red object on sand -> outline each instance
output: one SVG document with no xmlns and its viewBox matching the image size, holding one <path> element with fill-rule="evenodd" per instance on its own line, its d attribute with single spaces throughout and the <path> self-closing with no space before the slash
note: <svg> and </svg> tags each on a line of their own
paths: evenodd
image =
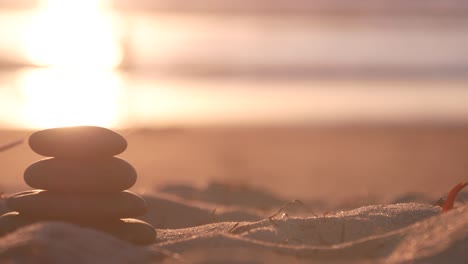
<svg viewBox="0 0 468 264">
<path fill-rule="evenodd" d="M 457 196 L 461 189 L 468 185 L 468 182 L 466 183 L 461 182 L 455 186 L 449 193 L 445 202 L 442 209 L 442 213 L 446 212 L 452 209 L 453 209 L 454 204 Z"/>
</svg>

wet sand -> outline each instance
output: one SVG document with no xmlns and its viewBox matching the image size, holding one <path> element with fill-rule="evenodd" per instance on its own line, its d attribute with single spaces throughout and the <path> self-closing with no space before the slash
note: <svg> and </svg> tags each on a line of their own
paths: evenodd
<svg viewBox="0 0 468 264">
<path fill-rule="evenodd" d="M 454 125 L 414 125 L 384 126 L 357 125 L 353 126 L 228 128 L 185 128 L 139 129 L 120 131 L 128 139 L 129 147 L 121 156 L 135 166 L 139 177 L 133 190 L 142 193 L 151 193 L 167 184 L 184 184 L 199 188 L 207 188 L 212 181 L 226 183 L 236 188 L 247 186 L 274 193 L 285 199 L 325 199 L 331 202 L 358 201 L 389 201 L 409 192 L 418 192 L 433 198 L 441 196 L 457 183 L 466 180 L 468 149 L 468 126 Z M 41 157 L 31 151 L 26 143 L 0 153 L 1 183 L 3 192 L 10 193 L 27 187 L 23 182 L 23 173 L 27 166 Z M 0 145 L 20 139 L 26 139 L 31 131 L 0 131 Z"/>
</svg>

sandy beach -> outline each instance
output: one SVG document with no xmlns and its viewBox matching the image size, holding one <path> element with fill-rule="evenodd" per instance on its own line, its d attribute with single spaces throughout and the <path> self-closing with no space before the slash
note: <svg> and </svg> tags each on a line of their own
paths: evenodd
<svg viewBox="0 0 468 264">
<path fill-rule="evenodd" d="M 189 199 L 204 200 L 196 195 L 197 189 L 213 192 L 221 192 L 226 195 L 247 188 L 254 188 L 256 193 L 260 192 L 267 196 L 278 196 L 280 200 L 272 206 L 294 199 L 315 201 L 321 200 L 328 203 L 350 203 L 351 208 L 371 202 L 390 202 L 408 195 L 417 196 L 422 199 L 437 199 L 444 195 L 457 183 L 466 180 L 468 148 L 468 127 L 460 125 L 415 125 L 384 126 L 372 125 L 305 127 L 186 128 L 140 129 L 120 131 L 128 141 L 128 149 L 120 156 L 132 164 L 138 172 L 138 180 L 132 191 L 140 193 L 151 193 L 162 190 Z M 23 181 L 24 170 L 32 163 L 43 157 L 35 153 L 24 143 L 0 154 L 0 166 L 2 170 L 2 188 L 4 193 L 12 193 L 27 188 Z M 31 131 L 0 131 L 0 140 L 3 144 L 23 139 L 26 143 Z M 229 186 L 231 188 L 218 190 L 215 181 Z"/>
<path fill-rule="evenodd" d="M 466 157 L 468 153 L 467 127 L 447 125 L 307 127 L 191 128 L 139 129 L 120 131 L 128 140 L 129 148 L 121 156 L 133 164 L 138 173 L 138 182 L 132 190 L 145 198 L 149 208 L 148 213 L 140 218 L 156 227 L 157 239 L 153 245 L 136 247 L 104 233 L 60 222 L 44 222 L 25 227 L 0 238 L 0 259 L 7 263 L 29 262 L 106 263 L 138 263 L 159 261 L 163 263 L 357 263 L 464 263 L 467 259 L 468 237 L 467 191 L 460 193 L 454 210 L 441 214 L 441 207 L 433 204 L 437 199 L 445 197 L 452 187 L 466 179 Z M 0 153 L 0 166 L 2 170 L 2 192 L 7 196 L 17 191 L 29 189 L 23 182 L 23 172 L 28 165 L 41 157 L 30 150 L 25 143 Z M 0 142 L 5 143 L 27 138 L 31 131 L 1 131 Z M 6 206 L 2 203 L 1 212 L 8 212 Z"/>
<path fill-rule="evenodd" d="M 468 263 L 468 52 L 468 4 L 458 0 L 437 1 L 327 0 L 180 1 L 118 0 L 25 0 L 0 2 L 0 264 L 47 263 L 237 263 L 372 263 L 409 264 Z"/>
</svg>

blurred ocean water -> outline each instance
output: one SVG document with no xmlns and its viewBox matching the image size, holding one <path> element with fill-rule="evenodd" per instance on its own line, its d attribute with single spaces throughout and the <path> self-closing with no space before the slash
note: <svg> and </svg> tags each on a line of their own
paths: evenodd
<svg viewBox="0 0 468 264">
<path fill-rule="evenodd" d="M 146 71 L 216 74 L 256 73 L 316 75 L 330 74 L 334 76 L 358 74 L 376 75 L 436 75 L 465 76 L 468 69 L 468 55 L 465 51 L 468 44 L 468 17 L 396 16 L 323 16 L 287 14 L 283 15 L 247 14 L 232 15 L 214 14 L 132 13 L 120 15 L 113 14 L 101 19 L 96 17 L 96 23 L 109 22 L 113 35 L 111 39 L 123 52 L 123 67 Z M 92 24 L 84 23 L 79 16 L 73 21 L 61 20 L 66 14 L 50 17 L 48 23 L 37 23 L 34 10 L 9 13 L 0 11 L 0 66 L 31 66 L 28 48 L 32 45 L 42 45 L 49 38 L 70 53 L 88 49 L 88 45 L 101 46 L 103 39 L 96 37 Z M 33 28 L 38 36 L 34 39 L 25 34 L 34 35 L 27 30 L 34 23 L 38 24 Z M 76 46 L 71 44 L 67 37 L 81 44 Z"/>
<path fill-rule="evenodd" d="M 252 12 L 242 11 L 241 5 L 230 7 L 234 12 L 177 12 L 168 7 L 166 11 L 124 11 L 129 4 L 125 1 L 115 1 L 118 8 L 103 11 L 78 8 L 84 6 L 39 9 L 0 10 L 0 126 L 20 128 L 76 124 L 96 124 L 122 127 L 143 126 L 227 124 L 272 124 L 330 122 L 467 122 L 468 106 L 464 103 L 468 98 L 468 16 L 463 16 L 465 8 L 455 8 L 449 5 L 437 7 L 432 0 L 433 9 L 419 11 L 415 7 L 382 9 L 371 5 L 340 12 L 318 1 L 327 12 L 322 12 L 312 5 L 305 5 L 305 12 L 285 6 L 288 11 Z M 210 1 L 212 10 L 220 7 Z M 148 1 L 140 1 L 143 6 L 150 5 Z"/>
</svg>

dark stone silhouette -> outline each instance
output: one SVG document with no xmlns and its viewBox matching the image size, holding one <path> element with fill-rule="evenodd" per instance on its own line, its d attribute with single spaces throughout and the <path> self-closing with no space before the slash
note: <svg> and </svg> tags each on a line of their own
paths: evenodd
<svg viewBox="0 0 468 264">
<path fill-rule="evenodd" d="M 29 140 L 30 147 L 38 154 L 54 157 L 36 162 L 27 168 L 24 175 L 25 181 L 29 186 L 43 190 L 31 190 L 18 193 L 7 198 L 6 203 L 9 208 L 14 211 L 0 216 L 0 236 L 10 232 L 20 227 L 42 221 L 64 221 L 86 227 L 97 229 L 129 242 L 139 244 L 149 244 L 155 240 L 156 234 L 154 227 L 147 223 L 136 219 L 126 218 L 140 216 L 145 214 L 147 210 L 147 205 L 141 197 L 131 192 L 125 190 L 134 185 L 137 177 L 135 170 L 129 163 L 113 156 L 122 152 L 126 149 L 127 143 L 123 137 L 115 132 L 105 128 L 90 126 L 81 126 L 49 129 L 33 133 Z"/>
<path fill-rule="evenodd" d="M 127 148 L 127 141 L 119 134 L 111 130 L 99 127 L 91 126 L 78 126 L 76 127 L 71 127 L 55 128 L 38 131 L 32 134 L 29 139 L 29 145 L 34 152 L 47 157 L 78 158 L 91 159 L 89 158 L 111 157 L 120 154 Z"/>
<path fill-rule="evenodd" d="M 127 189 L 135 184 L 137 177 L 136 172 L 132 166 L 124 160 L 115 157 L 98 158 L 90 160 L 63 158 L 50 158 L 41 160 L 30 165 L 24 173 L 24 179 L 27 184 L 34 188 L 65 193 L 78 193 L 95 194 L 119 192 Z"/>
</svg>

